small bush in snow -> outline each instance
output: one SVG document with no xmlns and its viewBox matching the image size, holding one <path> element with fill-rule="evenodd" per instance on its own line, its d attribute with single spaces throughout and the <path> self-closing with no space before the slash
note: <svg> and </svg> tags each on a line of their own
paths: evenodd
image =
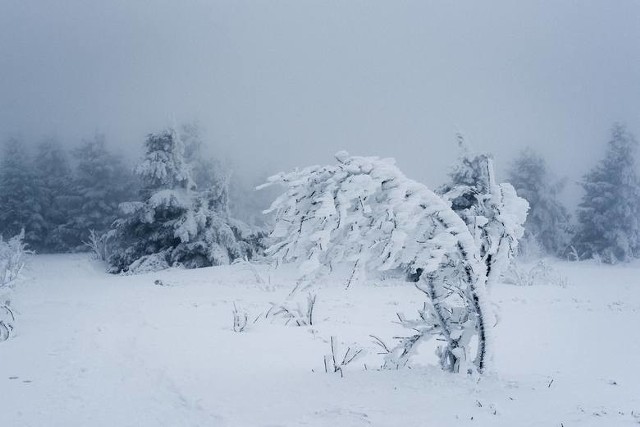
<svg viewBox="0 0 640 427">
<path fill-rule="evenodd" d="M 255 262 L 244 259 L 238 259 L 233 262 L 234 265 L 239 265 L 243 267 L 251 272 L 255 280 L 257 287 L 262 290 L 268 292 L 273 292 L 275 289 L 271 282 L 271 276 L 269 275 L 265 278 L 263 274 L 260 273 L 256 267 Z"/>
<path fill-rule="evenodd" d="M 110 235 L 106 234 L 99 234 L 93 229 L 89 231 L 89 236 L 88 241 L 84 242 L 85 246 L 89 249 L 94 257 L 98 260 L 106 262 L 109 258 L 111 252 L 109 245 Z"/>
<path fill-rule="evenodd" d="M 19 276 L 24 266 L 24 259 L 27 253 L 29 253 L 24 242 L 24 231 L 5 242 L 0 235 L 0 288 L 10 286 Z"/>
<path fill-rule="evenodd" d="M 14 327 L 15 317 L 10 307 L 9 300 L 4 303 L 0 303 L 0 342 L 4 341 L 10 338 Z"/>
<path fill-rule="evenodd" d="M 508 270 L 504 274 L 503 279 L 504 283 L 520 286 L 551 285 L 563 287 L 567 287 L 567 278 L 563 276 L 548 263 L 544 260 L 540 260 L 533 266 L 528 268 L 516 262 L 512 263 Z"/>
<path fill-rule="evenodd" d="M 19 276 L 24 266 L 24 259 L 26 254 L 29 253 L 24 242 L 24 231 L 5 242 L 0 235 L 0 342 L 9 338 L 14 328 L 15 317 L 10 305 L 9 296 L 6 294 Z"/>
<path fill-rule="evenodd" d="M 305 305 L 298 304 L 294 307 L 287 303 L 281 304 L 273 304 L 268 312 L 267 311 L 266 317 L 281 318 L 285 320 L 285 325 L 304 326 L 312 326 L 313 324 L 315 306 L 317 298 L 315 294 L 308 294 Z"/>
</svg>

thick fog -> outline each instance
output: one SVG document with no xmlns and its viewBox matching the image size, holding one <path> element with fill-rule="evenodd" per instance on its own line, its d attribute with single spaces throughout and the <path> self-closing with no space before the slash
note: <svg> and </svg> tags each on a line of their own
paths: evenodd
<svg viewBox="0 0 640 427">
<path fill-rule="evenodd" d="M 354 154 L 394 156 L 407 175 L 436 186 L 455 157 L 455 133 L 462 132 L 475 149 L 493 152 L 500 171 L 520 148 L 531 145 L 543 153 L 557 173 L 577 180 L 603 152 L 610 127 L 616 120 L 627 124 L 631 132 L 640 132 L 640 6 L 638 1 L 464 1 L 264 1 L 0 0 L 0 137 L 15 135 L 34 141 L 51 134 L 72 146 L 97 131 L 105 133 L 110 143 L 137 156 L 145 135 L 173 123 L 198 120 L 214 149 L 244 173 L 262 174 L 296 166 L 328 162 L 334 152 L 345 148 Z"/>
</svg>

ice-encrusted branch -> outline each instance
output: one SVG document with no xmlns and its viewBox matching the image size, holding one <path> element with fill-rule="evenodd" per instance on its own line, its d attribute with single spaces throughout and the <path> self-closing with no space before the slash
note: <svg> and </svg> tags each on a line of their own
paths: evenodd
<svg viewBox="0 0 640 427">
<path fill-rule="evenodd" d="M 395 165 L 392 159 L 350 156 L 343 151 L 336 155 L 337 165 L 315 166 L 273 176 L 266 185 L 281 184 L 287 189 L 272 205 L 269 211 L 276 212 L 276 224 L 272 236 L 275 242 L 267 252 L 281 262 L 300 262 L 301 275 L 311 279 L 327 271 L 332 263 L 347 262 L 363 272 L 397 270 L 404 270 L 418 277 L 416 287 L 427 295 L 427 303 L 416 328 L 417 335 L 403 341 L 387 357 L 400 365 L 413 353 L 416 343 L 435 335 L 444 340 L 439 350 L 441 365 L 446 370 L 456 372 L 465 367 L 483 371 L 489 347 L 485 317 L 488 310 L 486 292 L 486 269 L 467 224 L 452 210 L 449 203 L 423 185 L 407 178 Z M 477 337 L 475 356 L 470 358 L 472 337 Z"/>
</svg>

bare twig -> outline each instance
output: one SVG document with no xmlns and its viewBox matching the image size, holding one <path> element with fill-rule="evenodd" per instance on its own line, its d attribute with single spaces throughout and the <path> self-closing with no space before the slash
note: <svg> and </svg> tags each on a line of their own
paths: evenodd
<svg viewBox="0 0 640 427">
<path fill-rule="evenodd" d="M 382 352 L 377 353 L 381 355 L 386 355 L 391 353 L 392 352 L 390 348 L 378 337 L 373 335 L 369 335 L 373 340 L 374 343 L 379 346 L 382 350 Z"/>
</svg>

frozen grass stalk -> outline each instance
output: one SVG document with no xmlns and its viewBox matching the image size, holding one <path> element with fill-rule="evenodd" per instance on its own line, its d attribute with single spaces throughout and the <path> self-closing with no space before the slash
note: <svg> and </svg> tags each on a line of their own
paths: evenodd
<svg viewBox="0 0 640 427">
<path fill-rule="evenodd" d="M 326 373 L 340 373 L 340 377 L 344 377 L 343 369 L 362 355 L 363 355 L 363 350 L 350 347 L 349 346 L 342 356 L 340 356 L 335 337 L 331 335 L 330 341 L 331 353 L 324 356 L 324 367 Z"/>
</svg>

